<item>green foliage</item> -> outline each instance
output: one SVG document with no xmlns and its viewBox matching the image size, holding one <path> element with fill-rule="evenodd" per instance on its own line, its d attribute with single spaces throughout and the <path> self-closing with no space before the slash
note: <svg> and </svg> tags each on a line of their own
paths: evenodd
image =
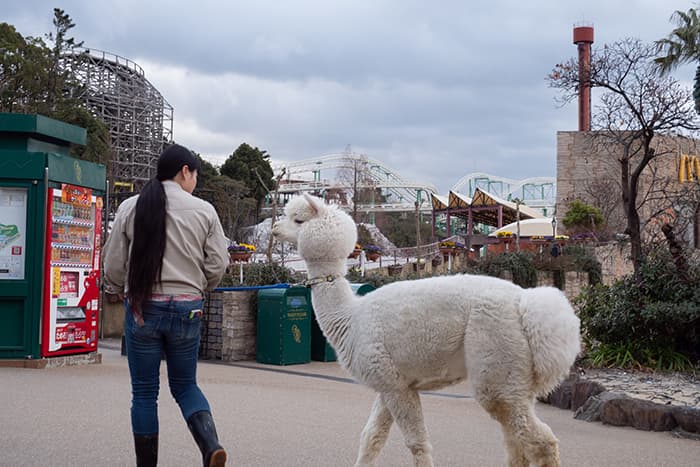
<svg viewBox="0 0 700 467">
<path fill-rule="evenodd" d="M 107 126 L 102 120 L 95 117 L 87 110 L 83 107 L 75 106 L 66 106 L 54 113 L 53 117 L 64 122 L 76 125 L 86 129 L 87 135 L 87 141 L 85 146 L 77 145 L 71 145 L 71 154 L 75 157 L 80 159 L 103 164 L 109 166 L 111 151 L 111 138 L 109 130 Z"/>
<path fill-rule="evenodd" d="M 589 347 L 599 359 L 607 360 L 614 349 L 625 348 L 641 366 L 667 368 L 676 367 L 700 359 L 700 264 L 691 264 L 688 281 L 678 275 L 672 260 L 666 251 L 651 251 L 641 266 L 638 279 L 628 276 L 608 286 L 600 284 L 586 289 L 575 301 Z"/>
<path fill-rule="evenodd" d="M 62 107 L 79 105 L 77 101 L 73 100 L 74 96 L 80 93 L 81 84 L 75 79 L 69 70 L 61 68 L 60 64 L 61 56 L 70 55 L 80 60 L 81 54 L 75 51 L 82 46 L 83 42 L 78 42 L 72 37 L 68 37 L 68 33 L 75 25 L 69 15 L 59 8 L 54 8 L 53 24 L 56 31 L 46 34 L 46 38 L 54 44 L 50 52 L 50 66 L 48 70 L 48 85 L 47 104 L 51 113 L 55 112 Z"/>
<path fill-rule="evenodd" d="M 264 151 L 252 147 L 246 143 L 242 143 L 227 159 L 221 167 L 220 171 L 222 175 L 241 182 L 248 188 L 248 195 L 256 200 L 257 211 L 259 212 L 263 201 L 267 195 L 269 190 L 273 190 L 275 185 L 272 168 L 270 164 L 270 156 Z"/>
<path fill-rule="evenodd" d="M 263 285 L 269 285 L 283 283 L 300 283 L 305 279 L 302 275 L 276 263 L 250 263 L 248 264 L 243 264 L 243 284 L 240 285 L 239 266 L 233 266 L 230 271 L 225 275 L 218 287 L 254 286 Z"/>
<path fill-rule="evenodd" d="M 575 200 L 570 203 L 569 208 L 562 221 L 565 226 L 570 230 L 575 231 L 592 231 L 601 228 L 605 221 L 600 209 L 589 205 L 579 200 Z"/>
<path fill-rule="evenodd" d="M 51 61 L 50 52 L 42 40 L 30 37 L 24 38 L 13 26 L 6 23 L 0 23 L 0 111 L 7 112 L 24 112 L 29 113 L 48 110 L 41 105 L 46 102 L 46 92 L 49 86 L 48 72 Z"/>
<path fill-rule="evenodd" d="M 656 348 L 644 345 L 638 342 L 628 342 L 624 344 L 611 344 L 597 343 L 587 351 L 586 359 L 593 366 L 598 367 L 635 369 L 639 370 L 646 369 L 653 369 L 658 371 L 677 372 L 694 372 L 695 368 L 691 360 L 683 354 L 668 348 Z"/>
<path fill-rule="evenodd" d="M 41 38 L 24 37 L 11 25 L 0 22 L 0 111 L 43 115 L 83 127 L 87 130 L 87 143 L 85 147 L 77 146 L 71 147 L 71 154 L 78 158 L 108 165 L 110 158 L 111 142 L 108 128 L 100 119 L 92 115 L 78 96 L 82 95 L 84 89 L 69 70 L 61 68 L 60 63 L 62 55 L 71 54 L 78 63 L 83 55 L 75 49 L 83 45 L 67 35 L 75 25 L 69 15 L 59 8 L 55 8 L 53 22 L 55 31 L 46 34 L 46 38 L 53 43 L 50 49 Z"/>
<path fill-rule="evenodd" d="M 670 18 L 676 27 L 666 38 L 656 41 L 657 50 L 661 54 L 655 60 L 662 74 L 668 73 L 682 64 L 700 61 L 700 18 L 696 9 L 691 8 L 686 12 L 676 10 Z M 695 75 L 693 93 L 696 113 L 700 113 L 700 66 L 697 66 Z"/>
<path fill-rule="evenodd" d="M 371 273 L 367 274 L 363 277 L 361 276 L 359 268 L 353 268 L 348 271 L 346 278 L 352 283 L 366 283 L 371 285 L 376 288 L 378 288 L 382 286 L 393 282 L 405 280 L 412 280 L 422 278 L 415 273 L 406 275 L 387 276 L 379 274 L 373 274 Z"/>
<path fill-rule="evenodd" d="M 495 256 L 490 256 L 476 262 L 470 264 L 471 271 L 477 273 L 498 277 L 502 277 L 504 271 L 509 271 L 512 276 L 512 281 L 516 284 L 528 289 L 537 285 L 537 271 L 535 267 L 533 254 L 523 251 L 521 252 L 507 253 Z"/>
<path fill-rule="evenodd" d="M 600 263 L 586 246 L 573 244 L 565 246 L 560 257 L 560 261 L 570 261 L 571 266 L 563 269 L 570 270 L 580 271 L 588 273 L 588 281 L 590 285 L 596 285 L 602 281 L 602 267 Z"/>
<path fill-rule="evenodd" d="M 644 366 L 634 357 L 634 347 L 629 343 L 623 345 L 607 344 L 602 344 L 598 345 L 593 349 L 588 352 L 587 358 L 592 365 L 597 367 L 618 368 L 633 368 L 640 369 Z"/>
<path fill-rule="evenodd" d="M 416 234 L 416 218 L 415 213 L 384 213 L 376 215 L 376 225 L 389 240 L 399 248 L 409 247 L 413 247 L 417 245 Z M 431 225 L 423 222 L 419 226 L 422 243 L 432 235 L 432 229 Z"/>
<path fill-rule="evenodd" d="M 217 168 L 206 160 L 202 158 L 200 154 L 194 152 L 195 157 L 200 161 L 201 167 L 198 173 L 198 179 L 197 188 L 208 188 L 212 180 L 219 176 L 219 172 Z"/>
</svg>

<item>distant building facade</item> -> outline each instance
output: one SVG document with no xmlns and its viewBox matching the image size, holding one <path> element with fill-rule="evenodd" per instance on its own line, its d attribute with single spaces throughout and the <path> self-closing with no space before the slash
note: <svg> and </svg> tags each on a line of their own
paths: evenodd
<svg viewBox="0 0 700 467">
<path fill-rule="evenodd" d="M 700 140 L 682 137 L 656 136 L 653 141 L 657 156 L 644 171 L 640 180 L 639 193 L 637 201 L 642 225 L 642 236 L 645 241 L 659 237 L 661 224 L 672 223 L 678 236 L 694 248 L 700 248 L 700 158 Z M 561 220 L 567 211 L 571 202 L 577 199 L 601 209 L 608 228 L 612 233 L 623 233 L 626 226 L 626 218 L 622 207 L 621 168 L 618 159 L 623 146 L 603 142 L 602 132 L 560 131 L 557 135 L 557 177 L 556 216 Z M 633 159 L 631 170 L 635 165 Z"/>
</svg>

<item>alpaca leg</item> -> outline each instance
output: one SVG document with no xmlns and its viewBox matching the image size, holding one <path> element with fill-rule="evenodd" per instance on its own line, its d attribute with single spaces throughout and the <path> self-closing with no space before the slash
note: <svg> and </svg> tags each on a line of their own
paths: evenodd
<svg viewBox="0 0 700 467">
<path fill-rule="evenodd" d="M 548 426 L 536 417 L 534 410 L 534 403 L 530 401 L 525 403 L 514 403 L 479 399 L 482 405 L 501 425 L 509 455 L 508 462 L 508 467 L 528 467 L 531 463 L 537 467 L 560 467 L 560 461 L 558 447 L 558 441 Z"/>
<path fill-rule="evenodd" d="M 553 433 L 550 427 L 539 419 L 536 415 L 534 409 L 534 402 L 531 402 L 527 408 L 528 431 L 523 436 L 524 451 L 529 460 L 537 467 L 560 467 L 561 464 L 558 446 L 558 440 Z"/>
<path fill-rule="evenodd" d="M 518 440 L 511 435 L 513 434 L 502 425 L 502 429 L 508 454 L 508 467 L 529 467 L 530 463 L 527 459 Z"/>
<path fill-rule="evenodd" d="M 406 445 L 413 454 L 415 467 L 433 467 L 433 463 L 431 453 L 432 448 L 428 440 L 427 432 L 424 421 L 420 399 L 417 391 L 406 391 L 399 393 L 383 393 L 381 396 L 383 402 L 388 409 L 403 433 Z"/>
<path fill-rule="evenodd" d="M 393 417 L 388 409 L 382 401 L 381 395 L 377 395 L 369 418 L 361 436 L 359 454 L 355 465 L 356 467 L 373 466 L 375 461 L 386 441 L 393 421 Z"/>
</svg>

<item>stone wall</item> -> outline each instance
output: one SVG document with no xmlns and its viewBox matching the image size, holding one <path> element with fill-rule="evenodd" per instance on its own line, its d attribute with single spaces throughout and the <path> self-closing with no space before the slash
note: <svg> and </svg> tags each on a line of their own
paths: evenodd
<svg viewBox="0 0 700 467">
<path fill-rule="evenodd" d="M 602 273 L 602 282 L 607 285 L 622 277 L 633 273 L 633 266 L 630 257 L 631 252 L 629 243 L 609 243 L 611 244 L 597 246 L 594 251 L 595 257 L 601 265 Z"/>
<path fill-rule="evenodd" d="M 201 329 L 200 358 L 226 361 L 255 360 L 256 319 L 257 315 L 256 291 L 232 291 L 222 292 L 208 292 L 205 303 L 205 311 Z"/>
<path fill-rule="evenodd" d="M 537 271 L 537 287 L 545 286 L 556 287 L 561 289 L 569 300 L 573 300 L 581 292 L 583 288 L 589 285 L 588 273 L 575 271 L 567 271 L 562 274 L 557 271 Z M 509 271 L 505 271 L 502 278 L 506 280 L 512 281 L 512 276 Z M 558 278 L 556 274 L 560 274 Z"/>
<path fill-rule="evenodd" d="M 559 131 L 557 135 L 557 184 L 556 213 L 560 219 L 564 216 L 571 201 L 578 199 L 599 208 L 612 232 L 624 232 L 626 225 L 625 217 L 622 207 L 622 195 L 620 187 L 620 166 L 616 155 L 623 150 L 605 143 L 598 132 Z M 662 223 L 672 221 L 677 215 L 672 212 L 671 206 L 679 207 L 694 199 L 692 183 L 679 183 L 678 176 L 681 154 L 698 155 L 700 141 L 682 137 L 669 137 L 657 136 L 654 140 L 654 149 L 659 156 L 650 163 L 640 179 L 638 203 L 645 239 L 662 239 L 659 228 Z M 686 220 L 679 222 L 684 229 L 680 236 L 692 245 L 700 245 L 700 239 L 694 238 L 700 228 L 700 212 L 695 205 L 690 205 L 678 216 Z M 644 195 L 649 193 L 649 202 L 642 203 Z M 633 159 L 632 166 L 637 163 Z"/>
</svg>

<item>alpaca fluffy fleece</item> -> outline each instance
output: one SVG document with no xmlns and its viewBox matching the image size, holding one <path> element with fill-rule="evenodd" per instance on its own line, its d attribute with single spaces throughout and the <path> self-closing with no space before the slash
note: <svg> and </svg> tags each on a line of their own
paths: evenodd
<svg viewBox="0 0 700 467">
<path fill-rule="evenodd" d="M 423 419 L 418 391 L 438 389 L 468 378 L 478 401 L 501 425 L 507 447 L 509 467 L 560 465 L 557 441 L 548 426 L 538 419 L 534 411 L 534 396 L 551 391 L 568 372 L 579 350 L 579 321 L 563 294 L 554 288 L 523 289 L 507 281 L 485 276 L 457 275 L 396 282 L 382 287 L 364 296 L 356 296 L 345 278 L 346 259 L 356 243 L 356 226 L 348 215 L 316 198 L 307 195 L 290 200 L 285 209 L 286 217 L 275 225 L 272 233 L 278 238 L 296 244 L 300 255 L 306 261 L 310 278 L 332 276 L 334 280 L 312 286 L 312 302 L 320 327 L 338 355 L 339 362 L 360 382 L 375 390 L 378 395 L 360 439 L 357 466 L 373 466 L 394 421 L 399 425 L 416 466 L 432 466 L 431 448 Z"/>
</svg>

